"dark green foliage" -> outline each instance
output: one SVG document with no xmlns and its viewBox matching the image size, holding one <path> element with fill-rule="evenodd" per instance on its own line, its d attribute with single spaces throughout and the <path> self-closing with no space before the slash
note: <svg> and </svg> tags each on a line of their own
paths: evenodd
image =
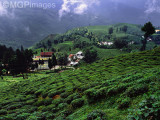
<svg viewBox="0 0 160 120">
<path fill-rule="evenodd" d="M 123 26 L 121 30 L 126 33 L 128 29 L 128 26 L 124 25 L 126 26 Z"/>
<path fill-rule="evenodd" d="M 53 66 L 52 61 L 49 57 L 48 63 L 48 67 L 51 69 Z"/>
<path fill-rule="evenodd" d="M 88 63 L 90 63 L 94 62 L 97 58 L 97 51 L 93 48 L 89 48 L 85 50 L 84 53 L 84 61 Z"/>
<path fill-rule="evenodd" d="M 66 103 L 61 103 L 58 105 L 58 109 L 63 109 L 67 107 L 69 105 Z"/>
<path fill-rule="evenodd" d="M 146 85 L 137 85 L 132 87 L 131 87 L 127 89 L 126 94 L 128 97 L 135 97 L 142 94 L 146 93 L 148 90 L 148 86 Z"/>
<path fill-rule="evenodd" d="M 7 111 L 2 109 L 0 111 L 0 115 L 6 115 L 7 113 Z"/>
<path fill-rule="evenodd" d="M 128 108 L 131 100 L 129 99 L 131 98 L 127 98 L 123 99 L 120 103 L 118 107 L 120 109 L 124 109 Z"/>
<path fill-rule="evenodd" d="M 82 97 L 77 93 L 74 93 L 74 94 L 68 96 L 64 101 L 69 104 L 75 99 L 80 98 Z"/>
<path fill-rule="evenodd" d="M 53 53 L 52 58 L 52 64 L 54 68 L 57 64 L 57 60 L 55 55 Z"/>
<path fill-rule="evenodd" d="M 114 44 L 115 48 L 120 49 L 125 48 L 123 47 L 127 47 L 128 43 L 126 40 L 120 39 L 116 39 L 114 42 Z"/>
<path fill-rule="evenodd" d="M 52 98 L 49 98 L 44 100 L 44 105 L 46 106 L 51 104 L 53 100 Z"/>
<path fill-rule="evenodd" d="M 146 49 L 147 39 L 148 37 L 155 33 L 155 29 L 152 24 L 153 23 L 149 22 L 145 24 L 141 29 L 141 30 L 145 32 L 144 36 L 144 40 L 142 40 L 143 47 L 142 45 L 141 50 L 142 51 L 144 51 Z"/>
<path fill-rule="evenodd" d="M 159 120 L 160 116 L 160 102 L 159 91 L 158 94 L 156 92 L 155 94 L 148 97 L 148 96 L 142 101 L 141 101 L 137 107 L 139 108 L 135 109 L 130 109 L 130 113 L 128 117 L 128 118 L 132 120 L 136 119 L 141 120 L 150 120 L 148 119 L 155 120 Z"/>
<path fill-rule="evenodd" d="M 87 120 L 107 120 L 106 115 L 102 110 L 95 110 L 93 111 L 87 115 Z"/>
<path fill-rule="evenodd" d="M 79 98 L 74 100 L 71 102 L 72 107 L 75 108 L 79 108 L 83 106 L 84 104 L 84 99 L 83 98 Z"/>
<path fill-rule="evenodd" d="M 113 33 L 113 28 L 112 27 L 110 28 L 109 29 L 108 33 L 111 34 Z"/>
</svg>

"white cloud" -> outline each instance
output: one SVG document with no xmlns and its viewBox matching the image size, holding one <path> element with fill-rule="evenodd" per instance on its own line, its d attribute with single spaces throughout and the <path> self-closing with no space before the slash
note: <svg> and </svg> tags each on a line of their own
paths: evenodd
<svg viewBox="0 0 160 120">
<path fill-rule="evenodd" d="M 0 4 L 0 16 L 5 15 L 7 15 L 7 10 L 3 7 L 1 1 Z"/>
<path fill-rule="evenodd" d="M 147 0 L 146 5 L 145 4 L 146 8 L 145 13 L 149 14 L 155 12 L 156 12 L 160 13 L 160 1 L 158 0 Z"/>
<path fill-rule="evenodd" d="M 83 14 L 88 8 L 89 7 L 85 4 L 80 4 L 79 6 L 74 9 L 74 13 L 79 14 Z"/>
<path fill-rule="evenodd" d="M 59 11 L 59 16 L 60 18 L 67 13 L 73 12 L 75 14 L 84 14 L 89 8 L 90 7 L 94 5 L 98 5 L 100 2 L 100 0 L 63 0 L 63 3 L 60 10 Z"/>
</svg>

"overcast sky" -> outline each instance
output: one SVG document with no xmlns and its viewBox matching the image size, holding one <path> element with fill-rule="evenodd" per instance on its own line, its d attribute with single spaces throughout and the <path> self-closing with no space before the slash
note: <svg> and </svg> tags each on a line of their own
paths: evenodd
<svg viewBox="0 0 160 120">
<path fill-rule="evenodd" d="M 151 14 L 155 12 L 160 13 L 160 0 L 1 0 L 0 11 L 0 15 L 4 15 L 8 12 L 7 11 L 3 6 L 5 1 L 10 1 L 15 2 L 13 1 L 23 2 L 21 1 L 25 2 L 24 4 L 28 2 L 37 3 L 41 3 L 45 4 L 46 3 L 50 4 L 55 3 L 55 9 L 59 9 L 59 16 L 61 17 L 69 13 L 79 14 L 79 15 L 83 14 L 91 8 L 93 8 L 97 6 L 101 6 L 103 2 L 103 6 L 105 3 L 105 7 L 111 7 L 111 6 L 107 6 L 109 5 L 109 2 L 111 2 L 115 3 L 115 6 L 113 6 L 112 7 L 116 7 L 116 5 L 116 4 L 121 3 L 125 4 L 129 6 L 141 9 L 144 9 L 144 13 L 147 14 Z"/>
</svg>

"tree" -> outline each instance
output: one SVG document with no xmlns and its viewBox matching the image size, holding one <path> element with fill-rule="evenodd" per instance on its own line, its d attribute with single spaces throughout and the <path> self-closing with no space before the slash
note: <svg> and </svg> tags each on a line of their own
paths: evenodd
<svg viewBox="0 0 160 120">
<path fill-rule="evenodd" d="M 115 47 L 119 49 L 126 47 L 127 47 L 128 43 L 126 40 L 120 39 L 116 39 L 113 44 L 114 44 Z"/>
<path fill-rule="evenodd" d="M 63 65 L 67 65 L 68 61 L 68 55 L 65 53 L 60 54 L 58 55 L 58 59 L 57 60 L 58 64 L 62 66 Z"/>
<path fill-rule="evenodd" d="M 110 27 L 108 33 L 111 34 L 113 33 L 113 29 L 114 28 Z"/>
<path fill-rule="evenodd" d="M 97 51 L 95 49 L 91 48 L 87 48 L 84 52 L 84 61 L 88 63 L 90 63 L 94 62 L 97 58 Z"/>
<path fill-rule="evenodd" d="M 141 48 L 141 51 L 144 51 L 146 49 L 147 39 L 148 37 L 155 33 L 155 29 L 152 24 L 153 23 L 149 22 L 145 24 L 141 29 L 141 30 L 145 32 L 144 36 L 144 40 L 142 40 L 142 44 L 143 44 Z"/>
<path fill-rule="evenodd" d="M 52 61 L 52 65 L 54 68 L 57 64 L 57 60 L 55 55 L 53 53 L 52 55 L 52 59 L 51 63 Z"/>
<path fill-rule="evenodd" d="M 49 57 L 48 63 L 48 67 L 51 69 L 53 66 L 52 61 Z"/>
<path fill-rule="evenodd" d="M 49 47 L 49 49 L 52 45 L 52 42 L 49 40 L 48 39 L 47 44 Z"/>
<path fill-rule="evenodd" d="M 126 33 L 128 29 L 128 25 L 127 27 L 126 25 L 122 27 L 122 31 Z"/>
</svg>

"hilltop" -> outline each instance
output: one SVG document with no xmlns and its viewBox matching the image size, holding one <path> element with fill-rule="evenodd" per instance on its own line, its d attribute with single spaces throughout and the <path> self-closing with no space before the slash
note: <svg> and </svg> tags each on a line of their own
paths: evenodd
<svg viewBox="0 0 160 120">
<path fill-rule="evenodd" d="M 101 119 L 104 120 L 108 119 L 111 120 L 142 119 L 153 119 L 158 120 L 160 109 L 159 111 L 160 101 L 159 96 L 160 92 L 159 87 L 160 89 L 160 68 L 159 70 L 160 64 L 160 49 L 159 47 L 152 50 L 127 54 L 100 60 L 93 63 L 82 66 L 75 70 L 55 71 L 53 73 L 49 71 L 43 71 L 36 73 L 32 74 L 28 74 L 28 79 L 23 80 L 18 78 L 6 77 L 1 81 L 0 89 L 1 87 L 0 102 L 0 119 L 15 119 L 40 120 L 45 119 L 50 120 L 54 119 L 57 120 L 61 120 L 65 119 L 70 120 L 97 120 Z"/>
</svg>

